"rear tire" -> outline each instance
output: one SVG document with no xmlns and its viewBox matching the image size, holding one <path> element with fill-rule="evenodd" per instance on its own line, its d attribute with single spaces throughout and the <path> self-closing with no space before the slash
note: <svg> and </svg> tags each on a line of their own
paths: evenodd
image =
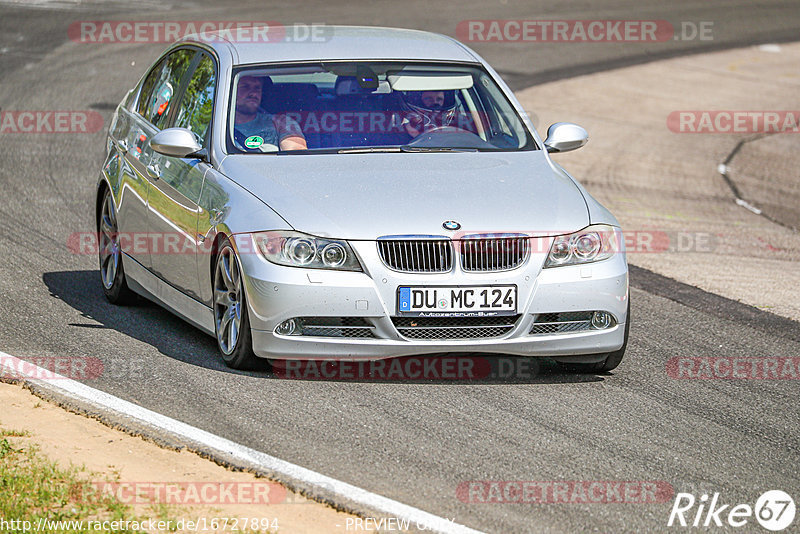
<svg viewBox="0 0 800 534">
<path fill-rule="evenodd" d="M 118 227 L 117 214 L 113 198 L 109 189 L 106 189 L 101 206 L 101 210 L 97 221 L 98 237 L 98 249 L 100 268 L 101 283 L 105 296 L 110 303 L 117 305 L 125 305 L 134 303 L 138 297 L 127 285 L 123 265 L 121 248 L 118 237 Z"/>
<path fill-rule="evenodd" d="M 213 286 L 213 309 L 217 344 L 225 364 L 232 369 L 243 370 L 253 369 L 259 362 L 252 349 L 252 340 L 246 296 L 239 261 L 227 236 L 220 242 L 215 262 Z"/>
</svg>

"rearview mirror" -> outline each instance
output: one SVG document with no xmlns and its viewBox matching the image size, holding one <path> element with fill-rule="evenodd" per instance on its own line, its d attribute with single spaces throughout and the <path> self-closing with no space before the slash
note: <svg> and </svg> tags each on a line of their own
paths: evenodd
<svg viewBox="0 0 800 534">
<path fill-rule="evenodd" d="M 439 91 L 468 89 L 473 87 L 473 80 L 471 75 L 446 74 L 417 72 L 401 72 L 388 75 L 387 79 L 391 87 L 395 91 Z"/>
<path fill-rule="evenodd" d="M 548 129 L 547 136 L 544 142 L 545 146 L 550 153 L 571 151 L 579 148 L 585 145 L 588 141 L 588 134 L 585 129 L 578 125 L 571 123 L 560 122 L 552 124 Z"/>
<path fill-rule="evenodd" d="M 183 128 L 167 128 L 156 134 L 150 141 L 150 145 L 153 150 L 163 155 L 181 158 L 186 157 L 199 151 L 202 147 L 199 145 L 195 136 L 190 130 Z"/>
</svg>

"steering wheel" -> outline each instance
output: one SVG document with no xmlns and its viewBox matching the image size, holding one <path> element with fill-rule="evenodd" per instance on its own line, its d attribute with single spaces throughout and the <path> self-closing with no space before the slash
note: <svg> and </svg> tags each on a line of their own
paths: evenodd
<svg viewBox="0 0 800 534">
<path fill-rule="evenodd" d="M 468 130 L 461 128 L 453 126 L 437 126 L 433 128 L 422 133 L 413 139 L 415 140 L 424 135 L 428 134 L 432 134 L 437 135 L 449 133 L 473 133 Z"/>
<path fill-rule="evenodd" d="M 480 138 L 478 135 L 468 130 L 452 126 L 438 126 L 420 134 L 411 140 L 407 145 L 410 146 L 447 147 L 472 148 L 494 148 L 494 146 Z"/>
</svg>

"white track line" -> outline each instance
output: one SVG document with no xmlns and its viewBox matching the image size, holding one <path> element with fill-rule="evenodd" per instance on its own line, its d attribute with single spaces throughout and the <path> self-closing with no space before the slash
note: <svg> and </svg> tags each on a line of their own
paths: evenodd
<svg viewBox="0 0 800 534">
<path fill-rule="evenodd" d="M 26 382 L 103 410 L 128 417 L 193 444 L 198 444 L 222 454 L 228 462 L 231 458 L 275 472 L 303 483 L 324 488 L 333 495 L 360 504 L 385 515 L 407 521 L 413 526 L 423 526 L 427 531 L 443 533 L 481 533 L 476 530 L 335 479 L 247 447 L 179 421 L 162 415 L 55 373 L 0 351 L 0 369 L 25 369 L 27 376 L 47 376 L 47 380 L 14 375 Z"/>
</svg>

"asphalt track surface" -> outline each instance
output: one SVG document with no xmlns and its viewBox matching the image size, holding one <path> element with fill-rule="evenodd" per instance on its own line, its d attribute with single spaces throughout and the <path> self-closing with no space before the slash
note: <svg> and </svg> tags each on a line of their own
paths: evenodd
<svg viewBox="0 0 800 534">
<path fill-rule="evenodd" d="M 800 409 L 797 380 L 677 380 L 666 374 L 667 362 L 674 357 L 794 357 L 800 355 L 800 325 L 634 267 L 631 272 L 632 324 L 626 360 L 613 374 L 571 376 L 546 365 L 537 377 L 465 381 L 288 380 L 263 372 L 232 372 L 220 362 L 213 340 L 151 303 L 121 309 L 108 304 L 101 293 L 95 257 L 71 254 L 65 245 L 71 232 L 90 231 L 93 189 L 104 149 L 104 131 L 89 135 L 1 135 L 0 144 L 0 350 L 26 359 L 42 356 L 86 356 L 102 359 L 105 372 L 89 385 L 258 450 L 477 529 L 490 532 L 665 531 L 672 501 L 653 504 L 467 504 L 455 494 L 461 482 L 480 480 L 555 481 L 662 481 L 678 492 L 719 494 L 724 504 L 753 503 L 764 490 L 781 489 L 800 498 Z M 419 28 L 454 35 L 457 22 L 468 18 L 661 19 L 672 21 L 714 21 L 715 40 L 642 44 L 472 44 L 518 89 L 534 83 L 686 53 L 794 39 L 800 36 L 800 5 L 796 2 L 614 2 L 603 3 L 488 3 L 448 4 L 376 2 L 343 6 L 320 2 L 219 6 L 144 1 L 135 9 L 119 2 L 18 4 L 0 1 L 0 107 L 4 110 L 96 109 L 105 117 L 164 45 L 81 45 L 69 42 L 66 27 L 76 20 L 196 20 L 245 19 L 380 25 Z M 761 531 L 753 518 L 741 531 Z"/>
</svg>

